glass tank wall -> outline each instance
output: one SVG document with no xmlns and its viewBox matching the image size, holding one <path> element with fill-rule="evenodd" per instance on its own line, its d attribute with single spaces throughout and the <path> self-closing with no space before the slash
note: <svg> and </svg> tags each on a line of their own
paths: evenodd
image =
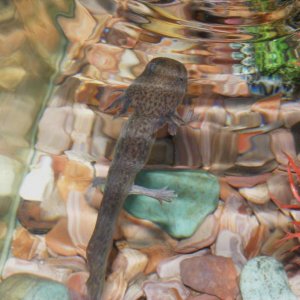
<svg viewBox="0 0 300 300">
<path fill-rule="evenodd" d="M 106 108 L 131 85 L 135 78 L 140 75 L 150 60 L 156 57 L 167 57 L 182 62 L 188 71 L 188 86 L 186 95 L 177 113 L 184 119 L 193 111 L 194 117 L 190 123 L 179 127 L 175 136 L 170 136 L 167 125 L 159 129 L 147 164 L 135 179 L 137 191 L 128 197 L 119 218 L 109 261 L 103 299 L 208 299 L 298 299 L 300 283 L 298 241 L 299 235 L 300 120 L 299 83 L 300 74 L 299 45 L 299 0 L 241 0 L 237 1 L 199 0 L 92 0 L 30 0 L 13 0 L 0 3 L 0 209 L 0 299 L 51 299 L 85 299 L 87 292 L 85 283 L 89 275 L 86 263 L 86 249 L 96 223 L 97 213 L 102 201 L 105 181 L 122 127 L 127 122 L 132 110 L 127 115 L 117 118 L 118 109 L 107 112 Z M 94 176 L 103 178 L 95 184 Z M 158 194 L 164 199 L 157 202 Z"/>
</svg>

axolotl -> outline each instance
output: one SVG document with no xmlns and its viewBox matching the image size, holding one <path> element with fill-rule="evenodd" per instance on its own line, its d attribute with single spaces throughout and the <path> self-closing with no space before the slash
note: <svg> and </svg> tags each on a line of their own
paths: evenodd
<svg viewBox="0 0 300 300">
<path fill-rule="evenodd" d="M 160 57 L 151 60 L 142 73 L 133 82 L 122 95 L 115 100 L 106 110 L 121 107 L 118 116 L 125 114 L 131 107 L 133 111 L 122 129 L 116 145 L 115 153 L 108 173 L 101 206 L 99 210 L 95 228 L 87 248 L 87 259 L 90 275 L 87 284 L 89 296 L 92 300 L 100 300 L 104 285 L 108 258 L 112 247 L 114 231 L 119 214 L 134 182 L 136 175 L 146 164 L 154 142 L 157 130 L 168 123 L 170 134 L 175 135 L 177 126 L 184 123 L 177 113 L 177 108 L 185 96 L 187 88 L 187 71 L 183 64 L 173 59 Z"/>
</svg>

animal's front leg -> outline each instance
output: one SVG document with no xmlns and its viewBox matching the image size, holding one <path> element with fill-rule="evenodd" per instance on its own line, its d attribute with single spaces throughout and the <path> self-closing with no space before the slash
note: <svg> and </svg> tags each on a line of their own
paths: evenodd
<svg viewBox="0 0 300 300">
<path fill-rule="evenodd" d="M 178 127 L 183 126 L 189 125 L 192 122 L 197 121 L 199 120 L 199 116 L 196 116 L 191 108 L 183 117 L 183 118 L 175 111 L 174 113 L 168 116 L 167 117 L 166 121 L 168 125 L 168 130 L 171 136 L 176 135 L 177 129 Z"/>
<path fill-rule="evenodd" d="M 119 108 L 120 108 L 119 112 L 116 114 L 114 118 L 121 117 L 119 116 L 124 116 L 128 111 L 131 104 L 131 101 L 126 92 L 124 94 L 116 98 L 104 111 L 107 112 L 114 109 Z"/>
</svg>

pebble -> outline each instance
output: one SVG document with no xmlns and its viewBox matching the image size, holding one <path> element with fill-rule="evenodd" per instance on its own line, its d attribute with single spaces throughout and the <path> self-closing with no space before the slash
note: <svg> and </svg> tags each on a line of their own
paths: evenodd
<svg viewBox="0 0 300 300">
<path fill-rule="evenodd" d="M 269 192 L 271 198 L 274 202 L 279 201 L 280 203 L 290 205 L 294 197 L 291 190 L 289 180 L 286 174 L 274 174 L 268 179 L 267 184 Z"/>
<path fill-rule="evenodd" d="M 228 230 L 224 229 L 224 230 L 220 231 L 215 244 L 215 249 L 214 254 L 218 256 L 226 257 L 231 258 L 239 272 L 240 272 L 247 261 L 243 252 L 242 240 L 240 236 L 241 235 L 239 235 Z"/>
<path fill-rule="evenodd" d="M 4 266 L 2 274 L 2 278 L 6 279 L 18 274 L 29 274 L 61 282 L 65 282 L 72 271 L 68 268 L 64 268 L 61 266 L 54 266 L 44 260 L 34 259 L 30 261 L 12 257 L 10 257 L 6 262 Z M 3 295 L 0 291 L 0 295 L 3 296 Z M 21 277 L 24 278 L 26 277 Z M 1 292 L 1 287 L 0 290 Z"/>
<path fill-rule="evenodd" d="M 20 188 L 19 194 L 23 199 L 33 201 L 43 201 L 45 194 L 50 192 L 54 187 L 54 173 L 52 167 L 52 161 L 51 157 L 45 155 L 41 157 L 41 158 L 37 165 L 32 168 L 32 169 L 25 177 Z"/>
<path fill-rule="evenodd" d="M 300 122 L 300 103 L 298 102 L 285 102 L 287 103 L 283 103 L 280 108 L 280 119 L 284 122 L 284 126 L 288 128 L 290 128 Z"/>
<path fill-rule="evenodd" d="M 224 170 L 234 166 L 237 158 L 237 134 L 227 129 L 221 128 L 214 135 L 212 143 L 211 167 L 212 170 Z M 220 151 L 220 149 L 226 149 L 226 151 Z"/>
<path fill-rule="evenodd" d="M 297 300 L 297 298 L 290 289 L 288 282 L 287 276 L 283 268 L 283 265 L 273 258 L 265 256 L 261 256 L 252 259 L 247 263 L 242 271 L 240 281 L 240 287 L 243 299 L 244 300 L 273 300 L 277 299 L 292 300 Z"/>
<path fill-rule="evenodd" d="M 180 263 L 188 258 L 206 255 L 206 254 L 210 253 L 208 249 L 205 249 L 192 253 L 181 255 L 172 256 L 172 257 L 162 260 L 159 264 L 157 268 L 157 273 L 160 277 L 161 278 L 166 278 L 170 277 L 174 278 L 176 277 L 180 277 Z"/>
<path fill-rule="evenodd" d="M 270 148 L 270 136 L 267 134 L 258 134 L 260 135 L 256 135 L 251 138 L 251 144 L 252 146 L 250 150 L 242 155 L 238 157 L 237 162 L 236 164 L 240 166 L 257 167 L 263 166 L 264 164 L 273 159 L 274 159 L 274 156 Z"/>
<path fill-rule="evenodd" d="M 19 206 L 19 208 L 17 214 L 18 221 L 21 223 L 23 227 L 27 229 L 32 233 L 41 234 L 46 233 L 54 227 L 54 225 L 58 222 L 55 220 L 44 220 L 42 216 L 41 209 L 41 202 L 25 200 L 22 200 Z"/>
<path fill-rule="evenodd" d="M 178 238 L 187 238 L 194 234 L 200 224 L 204 221 L 206 217 L 216 209 L 219 197 L 219 183 L 216 177 L 206 172 L 200 171 L 188 171 L 184 170 L 168 171 L 149 171 L 141 171 L 135 180 L 135 184 L 154 189 L 160 189 L 165 187 L 176 192 L 177 196 L 170 202 L 165 202 L 161 204 L 156 200 L 146 196 L 138 195 L 129 196 L 125 202 L 125 210 L 136 217 L 149 220 L 157 224 L 169 234 L 173 237 Z"/>
<path fill-rule="evenodd" d="M 219 256 L 207 255 L 206 256 L 189 258 L 181 262 L 180 266 L 181 272 L 181 277 L 184 284 L 199 292 L 205 293 L 216 296 L 224 300 L 234 300 L 238 293 L 237 272 L 234 264 L 231 258 L 227 258 Z"/>
<path fill-rule="evenodd" d="M 220 298 L 210 295 L 206 294 L 201 294 L 203 295 L 189 297 L 187 300 L 219 300 Z"/>
<path fill-rule="evenodd" d="M 52 280 L 45 279 L 45 278 L 27 274 L 18 274 L 9 277 L 0 283 L 0 294 L 2 299 L 9 300 L 15 300 L 19 299 L 26 300 L 31 300 L 35 299 L 42 300 L 69 300 L 68 289 L 64 285 Z"/>
<path fill-rule="evenodd" d="M 68 150 L 71 144 L 71 138 L 70 134 L 72 129 L 74 116 L 72 107 L 69 107 L 49 107 L 45 110 L 43 115 L 39 123 L 39 127 L 37 139 L 37 142 L 35 146 L 38 150 L 51 154 L 61 154 L 63 151 Z"/>
<path fill-rule="evenodd" d="M 241 195 L 247 199 L 247 200 L 256 204 L 262 204 L 267 203 L 270 199 L 269 192 L 267 184 L 263 183 L 265 184 L 260 184 L 250 188 L 240 188 L 239 191 Z"/>
<path fill-rule="evenodd" d="M 263 116 L 267 123 L 271 123 L 277 121 L 279 116 L 280 105 L 281 99 L 281 94 L 277 94 L 264 98 L 256 102 L 252 105 L 251 110 L 259 113 Z"/>
<path fill-rule="evenodd" d="M 190 295 L 190 291 L 178 280 L 174 279 L 170 280 L 164 281 L 153 281 L 155 280 L 145 282 L 143 288 L 147 298 L 147 300 L 158 300 L 162 299 L 175 300 L 187 300 L 188 296 Z"/>
<path fill-rule="evenodd" d="M 286 129 L 281 128 L 275 130 L 270 133 L 271 139 L 271 148 L 273 152 L 278 163 L 285 165 L 287 165 L 288 161 L 287 155 L 294 157 L 296 156 L 296 149 L 298 140 L 294 140 L 293 135 L 290 131 Z M 293 128 L 292 126 L 291 131 Z"/>
<path fill-rule="evenodd" d="M 243 249 L 251 242 L 253 236 L 257 230 L 260 225 L 256 217 L 252 214 L 252 210 L 249 207 L 247 203 L 241 196 L 239 197 L 231 196 L 226 202 L 220 220 L 220 230 L 226 229 L 232 231 L 230 232 L 236 233 L 241 237 L 242 241 Z"/>
<path fill-rule="evenodd" d="M 239 188 L 248 187 L 252 187 L 258 184 L 264 183 L 272 174 L 270 173 L 264 173 L 264 174 L 253 176 L 226 176 L 225 179 L 231 186 Z"/>
</svg>

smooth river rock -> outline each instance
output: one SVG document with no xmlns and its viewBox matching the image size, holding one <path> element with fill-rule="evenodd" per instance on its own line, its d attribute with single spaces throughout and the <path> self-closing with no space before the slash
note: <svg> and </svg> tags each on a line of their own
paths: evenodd
<svg viewBox="0 0 300 300">
<path fill-rule="evenodd" d="M 181 262 L 180 267 L 182 282 L 186 285 L 199 292 L 216 296 L 223 300 L 235 300 L 238 294 L 237 271 L 231 258 L 227 258 L 220 256 L 206 255 L 197 257 L 189 258 Z"/>
<path fill-rule="evenodd" d="M 140 172 L 136 179 L 135 184 L 148 188 L 155 189 L 161 189 L 165 187 L 173 191 L 178 195 L 170 202 L 163 202 L 162 204 L 157 200 L 146 196 L 138 195 L 132 195 L 127 198 L 124 206 L 126 211 L 138 218 L 150 220 L 158 225 L 173 237 L 178 238 L 186 238 L 191 236 L 197 229 L 200 224 L 204 221 L 206 217 L 216 209 L 219 197 L 219 183 L 216 177 L 209 173 L 201 171 L 172 170 L 172 171 L 165 170 L 155 171 L 150 170 Z"/>
<path fill-rule="evenodd" d="M 272 257 L 261 256 L 255 258 L 251 260 L 247 263 L 242 271 L 240 281 L 240 287 L 242 295 L 243 300 L 284 300 L 297 300 L 297 298 L 292 292 L 289 286 L 287 276 L 284 270 L 283 265 Z"/>
<path fill-rule="evenodd" d="M 27 274 L 18 274 L 9 277 L 0 283 L 0 291 L 1 299 L 10 300 L 15 300 L 19 299 L 26 300 L 70 300 L 68 289 L 60 283 L 40 277 L 35 276 Z"/>
</svg>

